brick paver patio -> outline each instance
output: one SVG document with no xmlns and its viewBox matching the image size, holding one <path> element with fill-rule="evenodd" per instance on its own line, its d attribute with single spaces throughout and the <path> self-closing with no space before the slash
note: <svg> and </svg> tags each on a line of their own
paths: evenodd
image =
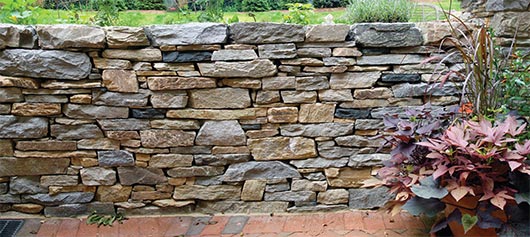
<svg viewBox="0 0 530 237">
<path fill-rule="evenodd" d="M 56 218 L 40 220 L 36 219 L 28 219 L 17 236 L 68 237 L 122 236 L 126 237 L 145 236 L 160 237 L 193 236 L 311 236 L 394 236 L 429 236 L 427 229 L 420 219 L 405 213 L 393 217 L 386 213 L 379 211 L 344 211 L 331 213 L 316 213 L 261 215 L 248 215 L 242 214 L 205 216 L 157 216 L 131 217 L 122 224 L 116 224 L 112 227 L 99 227 L 85 224 L 85 219 L 68 218 L 64 219 Z"/>
</svg>

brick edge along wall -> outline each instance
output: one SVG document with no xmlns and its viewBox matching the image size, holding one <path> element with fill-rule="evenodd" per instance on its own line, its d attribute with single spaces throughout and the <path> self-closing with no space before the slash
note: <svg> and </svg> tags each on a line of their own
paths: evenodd
<svg viewBox="0 0 530 237">
<path fill-rule="evenodd" d="M 377 154 L 381 140 L 369 140 L 383 127 L 382 118 L 385 113 L 402 113 L 407 107 L 417 107 L 429 101 L 438 108 L 456 103 L 458 90 L 453 83 L 432 87 L 432 97 L 424 98 L 427 82 L 440 77 L 433 74 L 436 63 L 421 64 L 426 58 L 445 55 L 450 49 L 438 47 L 441 39 L 450 33 L 446 22 L 417 23 L 301 26 L 267 23 L 239 23 L 230 25 L 203 23 L 164 26 L 103 28 L 80 25 L 0 26 L 0 212 L 42 213 L 47 216 L 69 216 L 86 214 L 96 210 L 101 213 L 123 212 L 128 215 L 143 214 L 258 212 L 298 212 L 377 208 L 389 198 L 386 188 L 364 189 L 362 184 L 373 179 L 378 166 L 389 157 L 387 148 Z M 461 68 L 459 58 L 455 58 L 438 68 L 441 72 Z"/>
</svg>

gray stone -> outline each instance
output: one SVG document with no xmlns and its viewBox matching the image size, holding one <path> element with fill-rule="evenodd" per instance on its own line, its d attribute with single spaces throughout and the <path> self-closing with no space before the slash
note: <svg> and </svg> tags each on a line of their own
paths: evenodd
<svg viewBox="0 0 530 237">
<path fill-rule="evenodd" d="M 195 164 L 198 165 L 222 166 L 238 163 L 246 162 L 250 160 L 250 155 L 248 154 L 221 154 L 209 155 L 203 154 L 205 155 L 196 155 L 194 156 Z"/>
<path fill-rule="evenodd" d="M 126 49 L 128 50 L 120 49 L 110 49 L 104 50 L 102 55 L 104 58 L 117 59 L 122 59 L 134 61 L 144 62 L 161 61 L 162 59 L 162 54 L 160 49 L 148 48 L 142 49 Z M 132 69 L 137 69 L 134 65 Z"/>
<path fill-rule="evenodd" d="M 421 110 L 422 108 L 419 106 L 408 106 L 404 107 L 395 107 L 377 108 L 373 109 L 370 113 L 372 118 L 383 119 L 385 115 L 397 115 L 402 118 L 406 118 L 410 117 L 405 113 L 406 110 L 413 109 Z M 440 107 L 433 107 L 434 110 L 440 109 Z"/>
<path fill-rule="evenodd" d="M 349 37 L 353 39 L 354 38 L 357 43 L 365 47 L 405 47 L 422 45 L 423 39 L 421 32 L 413 23 L 362 23 L 360 24 L 354 24 L 351 29 Z"/>
<path fill-rule="evenodd" d="M 245 133 L 238 122 L 235 120 L 231 120 L 227 121 L 209 121 L 205 122 L 199 131 L 196 138 L 195 143 L 197 145 L 210 145 L 229 146 L 246 145 L 246 138 Z"/>
<path fill-rule="evenodd" d="M 336 137 L 341 136 L 348 135 L 353 133 L 353 124 L 349 123 L 323 123 L 319 124 L 306 124 L 308 125 L 297 124 L 281 125 L 281 136 L 291 136 L 296 137 L 294 136 L 315 137 Z"/>
<path fill-rule="evenodd" d="M 25 101 L 29 103 L 68 103 L 68 98 L 67 96 L 59 95 L 25 95 Z"/>
<path fill-rule="evenodd" d="M 245 108 L 250 107 L 251 101 L 248 89 L 236 88 L 217 88 L 215 89 L 210 89 L 194 90 L 190 91 L 189 95 L 190 105 L 193 108 L 211 108 L 216 109 L 231 108 Z"/>
<path fill-rule="evenodd" d="M 111 215 L 115 214 L 114 203 L 89 203 L 87 204 L 67 204 L 61 205 L 54 207 L 45 207 L 44 212 L 45 217 L 74 217 L 84 215 L 89 215 L 94 212 L 103 215 Z"/>
<path fill-rule="evenodd" d="M 359 119 L 355 121 L 355 129 L 358 130 L 377 130 L 383 128 L 384 126 L 383 120 L 377 119 Z"/>
<path fill-rule="evenodd" d="M 9 189 L 9 193 L 12 194 L 28 194 L 47 193 L 48 191 L 47 187 L 41 185 L 40 182 L 40 177 L 38 176 L 15 176 L 17 177 L 12 177 L 10 178 Z"/>
<path fill-rule="evenodd" d="M 42 194 L 22 195 L 22 202 L 30 202 L 48 206 L 52 206 L 65 204 L 86 203 L 92 201 L 95 195 L 93 192 L 73 192 L 69 193 L 59 193 L 55 195 L 46 194 Z"/>
<path fill-rule="evenodd" d="M 31 49 L 36 47 L 37 38 L 38 38 L 35 30 L 33 26 L 20 25 L 8 24 L 0 24 L 0 48 L 6 47 L 18 48 L 18 47 Z M 4 44 L 4 46 L 1 45 Z"/>
<path fill-rule="evenodd" d="M 332 74 L 330 80 L 330 85 L 331 89 L 344 89 L 371 88 L 379 79 L 382 73 L 378 72 L 350 72 L 348 73 L 336 74 Z"/>
<path fill-rule="evenodd" d="M 265 90 L 270 90 L 291 89 L 295 89 L 296 87 L 296 78 L 294 77 L 289 76 L 287 77 L 271 77 L 263 78 L 262 81 L 262 89 Z"/>
<path fill-rule="evenodd" d="M 0 159 L 0 177 L 14 176 L 21 175 L 33 175 L 56 174 L 65 174 L 67 169 L 70 163 L 70 159 L 64 158 L 53 159 L 53 162 L 42 162 L 42 158 L 20 158 L 4 157 Z"/>
<path fill-rule="evenodd" d="M 185 108 L 187 104 L 188 100 L 188 95 L 184 92 L 154 92 L 151 96 L 150 100 L 153 107 L 156 108 Z"/>
<path fill-rule="evenodd" d="M 269 180 L 277 179 L 294 178 L 299 178 L 301 177 L 297 170 L 290 166 L 278 161 L 270 161 L 264 162 L 254 161 L 250 161 L 250 162 L 234 164 L 230 165 L 226 171 L 224 175 L 224 181 L 229 182 L 235 182 L 249 180 L 258 180 L 262 179 Z"/>
<path fill-rule="evenodd" d="M 393 93 L 396 98 L 400 98 L 409 97 L 429 95 L 438 96 L 442 96 L 455 95 L 459 94 L 461 90 L 460 90 L 458 85 L 454 83 L 445 83 L 441 88 L 440 83 L 429 84 L 425 83 L 415 84 L 404 83 L 402 84 L 394 85 L 392 88 Z"/>
<path fill-rule="evenodd" d="M 168 176 L 176 178 L 189 177 L 199 177 L 203 176 L 204 177 L 215 176 L 223 174 L 224 170 L 224 167 L 204 166 L 195 166 L 193 167 L 179 167 L 171 169 L 167 171 Z"/>
<path fill-rule="evenodd" d="M 325 175 L 321 172 L 314 172 L 316 173 L 311 173 L 305 174 L 303 175 L 305 179 L 313 181 L 321 181 L 326 180 L 326 179 Z"/>
<path fill-rule="evenodd" d="M 380 147 L 382 144 L 383 139 L 371 139 L 367 137 L 356 135 L 350 135 L 352 136 L 339 137 L 335 139 L 338 145 L 342 146 L 353 147 Z"/>
<path fill-rule="evenodd" d="M 291 24 L 263 23 L 237 23 L 229 25 L 230 38 L 235 43 L 246 44 L 244 43 L 253 44 L 281 43 L 304 42 L 305 34 L 304 26 L 301 25 Z"/>
<path fill-rule="evenodd" d="M 135 162 L 133 154 L 128 151 L 120 150 L 116 151 L 98 151 L 98 162 L 100 166 L 105 167 L 109 167 L 130 166 L 134 166 Z"/>
<path fill-rule="evenodd" d="M 291 164 L 298 168 L 327 168 L 334 167 L 338 168 L 346 166 L 348 162 L 348 158 L 332 159 L 319 158 L 321 157 L 317 158 L 301 160 L 296 160 L 290 161 L 290 165 Z"/>
<path fill-rule="evenodd" d="M 290 190 L 290 184 L 286 182 L 286 183 L 271 184 L 267 184 L 265 188 L 265 191 L 268 192 L 281 192 Z"/>
<path fill-rule="evenodd" d="M 349 189 L 349 207 L 352 209 L 369 209 L 378 208 L 384 206 L 388 201 L 392 199 L 393 195 L 389 193 L 389 189 L 385 187 L 378 187 L 380 188 L 368 189 Z"/>
<path fill-rule="evenodd" d="M 329 84 L 328 78 L 325 76 L 312 76 L 310 77 L 296 77 L 296 90 L 320 90 L 329 89 L 330 85 Z"/>
<path fill-rule="evenodd" d="M 110 119 L 98 120 L 98 123 L 103 130 L 106 131 L 120 131 L 145 130 L 150 128 L 150 122 L 149 120 L 139 119 L 130 118 L 128 119 Z"/>
<path fill-rule="evenodd" d="M 390 73 L 386 73 L 382 75 L 381 80 L 383 82 L 390 82 L 394 83 L 405 82 L 417 82 L 421 81 L 421 76 L 418 74 L 398 74 Z"/>
<path fill-rule="evenodd" d="M 201 200 L 227 200 L 225 199 L 238 200 L 240 197 L 241 191 L 241 187 L 228 185 L 203 186 L 195 185 L 184 185 L 175 187 L 173 199 L 178 200 L 198 199 Z"/>
<path fill-rule="evenodd" d="M 369 118 L 370 116 L 370 110 L 360 109 L 353 109 L 341 108 L 337 108 L 335 113 L 335 117 L 339 118 L 352 119 L 360 119 Z"/>
<path fill-rule="evenodd" d="M 332 54 L 332 52 L 330 48 L 301 48 L 297 49 L 297 55 L 300 57 L 315 57 L 319 58 L 330 57 Z"/>
<path fill-rule="evenodd" d="M 67 80 L 79 80 L 88 77 L 91 70 L 91 64 L 90 59 L 85 53 L 53 50 L 36 50 L 14 49 L 7 49 L 0 52 L 0 74 L 10 76 L 22 76 L 40 78 L 45 78 Z"/>
<path fill-rule="evenodd" d="M 418 64 L 422 62 L 425 58 L 423 56 L 412 54 L 386 54 L 382 55 L 371 55 L 359 57 L 357 60 L 357 65 L 395 65 L 414 64 Z"/>
<path fill-rule="evenodd" d="M 296 45 L 293 43 L 289 43 L 287 44 L 271 44 L 259 45 L 258 48 L 259 57 L 261 58 L 278 59 L 286 59 L 293 58 L 297 56 L 296 51 Z"/>
<path fill-rule="evenodd" d="M 99 185 L 109 186 L 114 185 L 116 182 L 116 172 L 112 169 L 108 168 L 96 167 L 92 167 L 90 168 L 85 168 L 80 170 L 80 176 L 83 184 L 87 186 L 101 186 Z M 101 161 L 100 164 L 101 166 Z"/>
<path fill-rule="evenodd" d="M 103 134 L 99 127 L 93 124 L 77 125 L 64 125 L 54 124 L 50 126 L 50 130 L 51 136 L 59 140 L 79 139 L 102 138 Z"/>
<path fill-rule="evenodd" d="M 107 43 L 109 48 L 125 48 L 130 47 L 149 46 L 150 43 L 147 37 L 143 28 L 139 27 L 129 27 L 113 26 L 111 27 L 105 27 L 104 29 L 106 33 L 106 37 Z"/>
<path fill-rule="evenodd" d="M 18 117 L 10 115 L 0 115 L 0 138 L 22 139 L 27 138 L 41 138 L 47 136 L 48 130 L 48 118 L 32 117 Z"/>
<path fill-rule="evenodd" d="M 117 211 L 124 214 L 126 216 L 131 216 L 164 215 L 187 214 L 193 212 L 193 206 L 189 205 L 182 207 L 166 207 L 150 206 L 146 206 L 142 203 L 139 204 L 135 202 L 133 208 L 128 207 L 132 203 L 123 203 L 125 208 L 118 208 Z M 136 207 L 141 206 L 143 207 Z"/>
<path fill-rule="evenodd" d="M 197 185 L 205 186 L 220 185 L 223 183 L 223 179 L 222 181 L 223 176 L 221 175 L 217 175 L 219 176 L 203 177 L 195 177 L 195 181 L 194 184 Z"/>
<path fill-rule="evenodd" d="M 256 98 L 256 103 L 261 105 L 262 104 L 270 104 L 280 102 L 281 100 L 280 92 L 276 90 L 276 91 L 259 90 L 257 93 Z"/>
<path fill-rule="evenodd" d="M 171 63 L 176 62 L 176 63 L 193 62 L 197 62 L 210 61 L 212 56 L 212 53 L 208 51 L 205 52 L 201 51 L 194 51 L 190 52 L 163 52 L 163 62 Z"/>
<path fill-rule="evenodd" d="M 66 116 L 70 118 L 83 119 L 100 119 L 123 118 L 129 118 L 129 112 L 128 108 L 120 107 L 101 106 L 89 105 L 69 104 L 63 105 L 63 112 Z"/>
<path fill-rule="evenodd" d="M 530 19 L 530 11 L 526 10 L 527 11 L 515 12 L 502 12 L 496 13 L 493 17 L 491 21 L 491 27 L 495 32 L 495 36 L 500 37 L 506 37 L 513 38 L 517 32 L 517 38 L 530 38 L 530 21 L 527 19 Z"/>
<path fill-rule="evenodd" d="M 388 161 L 391 157 L 390 154 L 357 154 L 351 156 L 348 163 L 348 166 L 356 168 L 359 167 L 365 167 L 382 166 L 384 161 Z"/>
<path fill-rule="evenodd" d="M 11 109 L 11 105 L 9 104 L 0 104 L 0 114 L 10 114 Z"/>
<path fill-rule="evenodd" d="M 0 183 L 0 194 L 6 194 L 8 190 L 8 183 Z"/>
<path fill-rule="evenodd" d="M 143 184 L 148 185 L 161 184 L 167 182 L 167 178 L 166 178 L 162 169 L 152 168 L 130 167 L 118 167 L 118 174 L 120 182 L 123 185 Z"/>
<path fill-rule="evenodd" d="M 214 51 L 211 60 L 214 61 L 232 61 L 249 60 L 253 60 L 259 57 L 257 55 L 254 50 L 228 50 L 224 50 Z"/>
<path fill-rule="evenodd" d="M 323 58 L 324 65 L 327 66 L 334 66 L 343 65 L 350 66 L 355 65 L 356 61 L 354 58 L 342 57 L 325 57 L 327 58 Z"/>
<path fill-rule="evenodd" d="M 486 11 L 494 11 L 492 12 L 501 11 L 526 11 L 530 5 L 530 0 L 487 0 L 486 3 L 485 8 L 486 6 Z"/>
<path fill-rule="evenodd" d="M 105 48 L 105 33 L 103 28 L 85 25 L 37 25 L 36 29 L 39 39 L 39 46 L 44 49 L 54 49 L 77 48 Z"/>
<path fill-rule="evenodd" d="M 197 130 L 201 127 L 200 126 L 199 122 L 195 120 L 178 120 L 165 119 L 161 120 L 151 120 L 150 123 L 151 128 L 156 129 L 177 130 Z"/>
<path fill-rule="evenodd" d="M 274 76 L 277 72 L 276 66 L 269 60 L 265 59 L 256 59 L 256 60 L 240 62 L 225 62 L 219 61 L 212 64 L 200 63 L 198 65 L 200 71 L 202 76 L 217 77 L 241 77 L 260 78 L 265 77 Z"/>
<path fill-rule="evenodd" d="M 131 116 L 132 118 L 147 119 L 161 118 L 165 118 L 165 116 L 166 110 L 160 109 L 149 108 L 145 109 L 131 109 Z"/>
<path fill-rule="evenodd" d="M 342 211 L 348 209 L 348 205 L 316 205 L 314 206 L 294 206 L 287 209 L 288 212 L 293 213 L 299 213 L 318 212 L 333 212 Z"/>
<path fill-rule="evenodd" d="M 0 195 L 0 204 L 15 204 L 22 203 L 21 199 L 19 195 L 7 194 L 4 194 Z"/>
<path fill-rule="evenodd" d="M 283 192 L 265 193 L 264 198 L 265 201 L 287 201 L 308 202 L 315 201 L 316 199 L 316 193 L 312 191 L 287 191 Z"/>
<path fill-rule="evenodd" d="M 350 30 L 350 25 L 330 24 L 332 25 L 324 24 L 321 25 L 314 25 L 309 27 L 306 33 L 306 38 L 305 42 L 341 42 L 345 41 L 348 34 Z"/>
<path fill-rule="evenodd" d="M 165 25 L 156 25 L 145 27 L 145 31 L 151 40 L 153 46 L 172 45 L 190 45 L 213 44 L 221 44 L 226 42 L 227 38 L 227 25 L 216 23 L 189 23 L 187 24 Z"/>
<path fill-rule="evenodd" d="M 233 201 L 217 201 L 213 202 L 203 201 L 199 201 L 195 210 L 200 213 L 272 213 L 285 212 L 289 204 L 288 202 L 255 202 Z"/>
<path fill-rule="evenodd" d="M 115 92 L 93 91 L 92 100 L 94 105 L 124 106 L 122 107 L 142 107 L 147 105 L 149 95 L 147 94 L 120 93 Z"/>
<path fill-rule="evenodd" d="M 358 149 L 346 147 L 332 146 L 324 146 L 318 145 L 318 152 L 321 157 L 328 159 L 334 159 L 346 157 L 349 157 L 358 152 Z"/>
<path fill-rule="evenodd" d="M 14 88 L 0 88 L 0 102 L 5 103 L 20 102 L 24 101 L 24 96 L 21 89 L 12 87 Z"/>
</svg>

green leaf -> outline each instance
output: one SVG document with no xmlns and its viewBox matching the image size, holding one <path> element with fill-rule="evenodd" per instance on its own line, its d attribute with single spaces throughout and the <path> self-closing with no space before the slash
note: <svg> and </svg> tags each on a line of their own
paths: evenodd
<svg viewBox="0 0 530 237">
<path fill-rule="evenodd" d="M 530 204 L 530 192 L 525 192 L 527 193 L 516 193 L 515 195 L 515 199 L 517 203 L 517 204 L 521 204 L 521 203 L 525 202 L 529 204 Z"/>
<path fill-rule="evenodd" d="M 468 214 L 464 214 L 461 219 L 462 225 L 464 229 L 464 232 L 467 233 L 478 221 L 478 217 L 476 216 L 472 216 Z"/>
<path fill-rule="evenodd" d="M 422 198 L 428 199 L 431 198 L 441 199 L 447 195 L 449 193 L 447 189 L 442 187 L 442 188 L 438 187 L 438 183 L 434 180 L 432 176 L 430 176 L 425 178 L 420 181 L 420 185 L 416 185 L 411 188 L 411 191 L 418 196 Z"/>
</svg>

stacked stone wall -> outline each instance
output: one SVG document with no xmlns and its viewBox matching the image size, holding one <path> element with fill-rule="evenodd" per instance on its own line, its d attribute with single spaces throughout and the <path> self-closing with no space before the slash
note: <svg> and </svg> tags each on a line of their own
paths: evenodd
<svg viewBox="0 0 530 237">
<path fill-rule="evenodd" d="M 389 199 L 386 188 L 361 188 L 374 180 L 375 171 L 389 157 L 387 148 L 377 152 L 382 140 L 370 138 L 380 134 L 385 113 L 396 113 L 406 116 L 404 110 L 429 102 L 439 108 L 458 102 L 458 85 L 454 83 L 439 84 L 435 69 L 443 74 L 450 70 L 460 68 L 458 58 L 437 66 L 434 56 L 442 57 L 447 50 L 438 46 L 445 33 L 432 32 L 438 23 L 333 25 L 304 26 L 266 23 L 241 23 L 230 25 L 207 23 L 184 24 L 141 28 L 117 27 L 102 28 L 78 25 L 0 26 L 0 210 L 60 216 L 82 215 L 96 210 L 102 213 L 151 214 L 243 212 L 294 212 L 376 208 Z"/>
</svg>

